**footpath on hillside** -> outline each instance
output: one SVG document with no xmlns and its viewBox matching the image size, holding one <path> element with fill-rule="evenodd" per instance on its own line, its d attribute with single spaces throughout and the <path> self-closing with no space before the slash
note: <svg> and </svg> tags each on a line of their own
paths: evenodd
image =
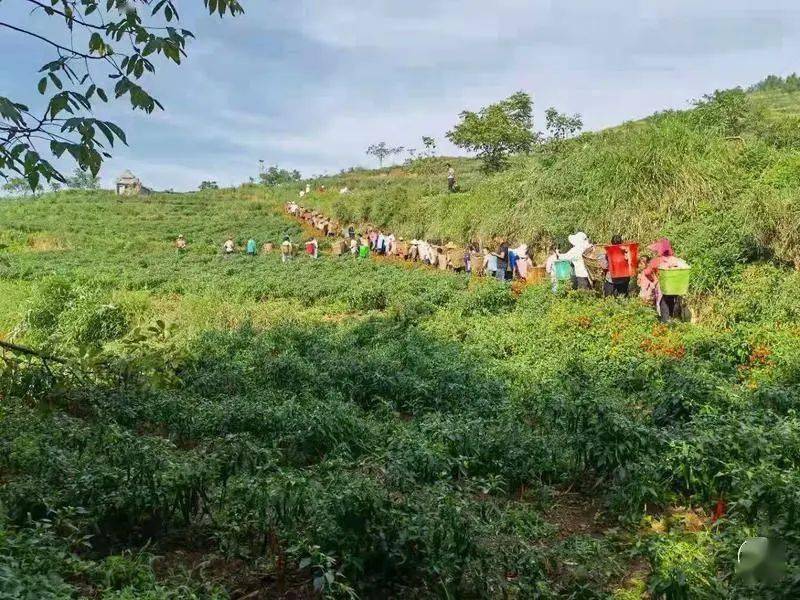
<svg viewBox="0 0 800 600">
<path fill-rule="evenodd" d="M 554 292 L 564 289 L 595 291 L 605 296 L 628 297 L 635 295 L 654 306 L 663 323 L 673 319 L 690 320 L 690 314 L 684 298 L 687 294 L 691 269 L 685 261 L 676 257 L 668 240 L 662 239 L 649 247 L 656 255 L 651 261 L 639 256 L 637 243 L 614 239 L 609 246 L 591 244 L 585 233 L 577 232 L 568 238 L 572 248 L 563 253 L 553 244 L 543 265 L 535 265 L 526 243 L 512 248 L 503 238 L 497 238 L 493 248 L 482 248 L 474 244 L 462 248 L 451 242 L 443 243 L 418 239 L 406 240 L 368 224 L 350 225 L 345 228 L 336 220 L 317 211 L 305 208 L 292 201 L 283 206 L 286 213 L 297 220 L 309 236 L 304 248 L 307 254 L 317 257 L 319 249 L 318 235 L 329 241 L 333 256 L 351 255 L 363 259 L 375 256 L 408 264 L 420 264 L 442 271 L 490 277 L 505 282 L 511 282 L 513 292 L 518 296 L 525 286 L 549 281 Z"/>
</svg>

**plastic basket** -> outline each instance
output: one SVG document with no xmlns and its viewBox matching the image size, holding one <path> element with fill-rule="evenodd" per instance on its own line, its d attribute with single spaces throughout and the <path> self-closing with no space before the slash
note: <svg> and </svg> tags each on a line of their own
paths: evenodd
<svg viewBox="0 0 800 600">
<path fill-rule="evenodd" d="M 673 296 L 682 296 L 688 293 L 691 269 L 689 268 L 678 268 L 674 269 L 659 269 L 658 274 L 659 283 L 662 294 Z"/>
<path fill-rule="evenodd" d="M 638 258 L 638 243 L 631 242 L 627 242 L 619 245 L 609 245 L 605 247 L 607 257 L 609 266 L 609 272 L 612 278 L 629 278 L 635 276 L 637 272 Z"/>
<path fill-rule="evenodd" d="M 572 262 L 563 260 L 559 260 L 554 263 L 554 271 L 557 280 L 561 281 L 570 280 L 572 277 Z"/>
</svg>

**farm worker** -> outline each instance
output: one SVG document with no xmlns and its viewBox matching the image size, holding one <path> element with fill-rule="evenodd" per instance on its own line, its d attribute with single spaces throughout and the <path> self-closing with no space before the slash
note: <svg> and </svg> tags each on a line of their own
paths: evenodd
<svg viewBox="0 0 800 600">
<path fill-rule="evenodd" d="M 373 229 L 371 229 L 368 235 L 369 239 L 369 241 L 370 249 L 374 250 L 376 246 L 378 235 L 377 231 Z"/>
<path fill-rule="evenodd" d="M 419 240 L 413 238 L 410 243 L 409 253 L 408 257 L 412 262 L 416 262 L 420 258 L 419 247 Z"/>
<path fill-rule="evenodd" d="M 308 194 L 311 192 L 311 188 L 310 184 L 307 183 L 305 187 L 305 193 Z"/>
<path fill-rule="evenodd" d="M 312 237 L 306 244 L 306 250 L 309 255 L 313 258 L 318 258 L 318 243 L 316 238 Z"/>
<path fill-rule="evenodd" d="M 497 265 L 496 276 L 498 280 L 505 281 L 506 279 L 506 273 L 509 263 L 509 244 L 502 238 L 498 238 L 499 242 L 497 249 L 494 254 L 497 258 Z"/>
<path fill-rule="evenodd" d="M 235 249 L 235 244 L 232 238 L 228 238 L 223 245 L 223 251 L 226 256 L 230 256 L 234 253 Z"/>
<path fill-rule="evenodd" d="M 558 281 L 555 269 L 555 264 L 559 259 L 559 254 L 557 245 L 551 245 L 549 253 L 545 263 L 545 271 L 550 276 L 551 282 L 552 292 L 555 293 L 558 291 Z"/>
<path fill-rule="evenodd" d="M 436 268 L 438 265 L 439 251 L 438 247 L 434 244 L 428 243 L 427 246 L 428 261 L 430 266 Z"/>
<path fill-rule="evenodd" d="M 340 188 L 339 193 L 340 195 L 344 195 L 349 193 L 349 190 L 347 186 L 343 186 L 345 187 Z"/>
<path fill-rule="evenodd" d="M 498 259 L 496 253 L 491 253 L 488 249 L 484 249 L 483 267 L 483 271 L 487 276 L 491 277 L 495 277 L 498 269 Z"/>
<path fill-rule="evenodd" d="M 409 243 L 405 241 L 403 237 L 401 237 L 394 243 L 394 253 L 398 256 L 403 259 L 407 259 L 409 255 L 410 247 Z"/>
<path fill-rule="evenodd" d="M 370 247 L 368 238 L 362 238 L 358 253 L 358 257 L 363 259 L 368 257 L 370 252 Z"/>
<path fill-rule="evenodd" d="M 182 251 L 186 250 L 187 246 L 187 242 L 183 234 L 180 234 L 176 240 L 175 244 L 178 251 Z"/>
<path fill-rule="evenodd" d="M 396 239 L 393 233 L 386 236 L 386 255 L 393 255 L 397 253 L 396 243 Z"/>
<path fill-rule="evenodd" d="M 247 243 L 246 248 L 246 253 L 250 256 L 255 256 L 257 252 L 257 247 L 256 240 L 252 238 L 250 238 Z"/>
<path fill-rule="evenodd" d="M 284 240 L 281 245 L 281 254 L 282 262 L 285 263 L 293 259 L 293 246 L 290 240 L 289 236 L 285 236 Z"/>
<path fill-rule="evenodd" d="M 429 250 L 430 248 L 429 244 L 423 240 L 419 240 L 417 246 L 418 250 L 418 254 L 419 260 L 425 264 L 430 264 Z"/>
<path fill-rule="evenodd" d="M 302 198 L 304 197 L 306 192 L 303 190 L 302 189 L 299 193 L 299 197 Z"/>
<path fill-rule="evenodd" d="M 591 288 L 589 273 L 585 265 L 583 253 L 590 248 L 591 244 L 587 235 L 583 232 L 578 232 L 568 237 L 569 243 L 573 246 L 564 254 L 560 258 L 572 262 L 574 271 L 573 289 L 578 289 L 587 290 Z"/>
<path fill-rule="evenodd" d="M 356 256 L 358 253 L 358 242 L 354 235 L 352 236 L 350 240 L 350 251 L 353 256 Z"/>
<path fill-rule="evenodd" d="M 375 251 L 379 254 L 385 254 L 387 247 L 387 239 L 385 235 L 384 235 L 382 231 L 378 231 L 377 238 L 376 236 Z"/>
<path fill-rule="evenodd" d="M 455 170 L 449 162 L 447 165 L 447 177 L 448 189 L 451 193 L 455 191 L 456 181 Z"/>
<path fill-rule="evenodd" d="M 354 239 L 355 239 L 356 235 L 355 234 L 355 230 L 354 225 L 350 225 L 347 233 L 349 238 Z"/>
<path fill-rule="evenodd" d="M 450 265 L 449 262 L 449 256 L 444 247 L 437 247 L 436 256 L 437 265 L 440 270 L 447 270 Z"/>
<path fill-rule="evenodd" d="M 639 276 L 640 296 L 645 300 L 653 303 L 662 323 L 667 323 L 672 318 L 679 317 L 682 311 L 681 296 L 666 295 L 662 294 L 658 280 L 659 269 L 684 268 L 688 267 L 686 262 L 675 256 L 671 243 L 667 238 L 662 238 L 650 245 L 649 249 L 656 255 L 649 263 Z"/>
<path fill-rule="evenodd" d="M 451 242 L 446 245 L 446 254 L 448 267 L 457 272 L 464 272 L 467 267 L 468 252 L 467 254 L 464 249 L 461 249 Z"/>
<path fill-rule="evenodd" d="M 467 271 L 474 276 L 480 276 L 483 272 L 483 257 L 480 252 L 479 246 L 476 244 L 472 244 L 469 249 L 468 256 Z"/>
<path fill-rule="evenodd" d="M 529 269 L 532 267 L 532 263 L 528 253 L 528 248 L 527 244 L 522 244 L 513 251 L 516 257 L 516 271 L 520 279 L 525 280 L 527 279 Z"/>
<path fill-rule="evenodd" d="M 611 276 L 610 267 L 610 263 L 606 254 L 603 254 L 600 259 L 600 263 L 605 272 L 605 277 L 603 291 L 603 295 L 606 297 L 612 296 L 617 297 L 627 297 L 629 292 L 630 277 L 615 278 Z M 624 239 L 619 235 L 614 235 L 611 240 L 611 245 L 617 246 L 622 244 Z"/>
</svg>

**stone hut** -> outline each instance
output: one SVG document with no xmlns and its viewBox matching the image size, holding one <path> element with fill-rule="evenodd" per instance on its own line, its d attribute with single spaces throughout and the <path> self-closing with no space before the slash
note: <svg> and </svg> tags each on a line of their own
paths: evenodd
<svg viewBox="0 0 800 600">
<path fill-rule="evenodd" d="M 129 170 L 126 170 L 117 178 L 115 187 L 117 195 L 138 195 L 147 189 L 143 188 L 141 181 Z"/>
</svg>

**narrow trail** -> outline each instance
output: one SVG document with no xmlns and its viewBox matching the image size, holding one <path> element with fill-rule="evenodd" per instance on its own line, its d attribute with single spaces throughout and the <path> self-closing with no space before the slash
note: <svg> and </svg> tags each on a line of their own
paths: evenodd
<svg viewBox="0 0 800 600">
<path fill-rule="evenodd" d="M 432 264 L 423 260 L 409 258 L 394 251 L 385 254 L 377 253 L 371 249 L 368 258 L 380 262 L 384 262 L 410 269 L 423 267 L 431 270 L 453 274 L 460 274 L 489 279 L 494 279 L 483 274 L 483 255 L 475 252 L 469 253 L 471 260 L 478 260 L 480 264 L 478 270 L 468 269 L 464 260 L 465 266 L 457 269 L 452 268 L 452 259 L 447 250 L 468 254 L 467 249 L 458 247 L 452 248 L 439 245 L 429 244 L 437 253 L 439 260 L 443 259 L 447 261 L 444 268 L 439 264 Z M 330 246 L 328 254 L 338 257 L 350 255 L 355 259 L 359 256 L 353 254 L 349 246 L 349 238 L 344 237 L 342 229 L 337 225 L 333 235 L 327 234 L 311 223 L 302 215 L 294 214 L 284 207 L 282 214 L 298 223 L 307 238 L 319 238 L 323 240 L 320 245 L 324 247 L 326 243 Z M 531 271 L 528 279 L 521 279 L 515 272 L 513 278 L 505 281 L 511 284 L 512 292 L 516 295 L 521 294 L 524 288 L 529 285 L 541 284 L 545 281 L 544 266 L 534 266 Z M 307 211 L 303 214 L 311 215 L 314 213 L 329 223 L 337 222 L 319 211 Z M 333 249 L 333 243 L 343 242 L 344 246 L 341 253 L 336 253 Z M 369 226 L 362 223 L 358 227 L 363 230 Z M 299 252 L 305 252 L 304 245 Z"/>
</svg>

